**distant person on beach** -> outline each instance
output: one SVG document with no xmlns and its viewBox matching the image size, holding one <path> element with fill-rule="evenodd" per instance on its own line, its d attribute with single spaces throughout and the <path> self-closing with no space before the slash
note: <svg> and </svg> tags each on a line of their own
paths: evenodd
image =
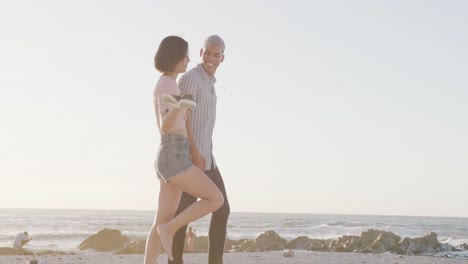
<svg viewBox="0 0 468 264">
<path fill-rule="evenodd" d="M 32 239 L 32 238 L 29 237 L 28 232 L 24 232 L 22 233 L 18 233 L 15 238 L 13 244 L 13 248 L 18 249 L 20 249 Z"/>
<path fill-rule="evenodd" d="M 196 103 L 190 95 L 182 95 L 176 81 L 178 74 L 185 72 L 189 61 L 188 50 L 188 43 L 182 38 L 175 36 L 168 36 L 162 40 L 154 58 L 155 68 L 162 73 L 157 83 L 153 93 L 154 104 L 157 124 L 161 136 L 160 145 L 158 149 L 155 167 L 160 186 L 157 211 L 154 222 L 147 239 L 144 264 L 155 264 L 160 250 L 162 246 L 167 255 L 169 260 L 173 259 L 172 252 L 173 237 L 177 230 L 191 222 L 219 209 L 224 203 L 223 195 L 213 181 L 198 167 L 194 165 L 190 159 L 188 131 L 186 124 L 186 118 L 191 109 L 196 107 Z M 200 199 L 175 216 L 176 211 L 179 204 L 182 192 L 187 193 Z"/>
<path fill-rule="evenodd" d="M 216 107 L 217 99 L 215 87 L 216 80 L 215 75 L 218 67 L 224 60 L 225 43 L 221 37 L 217 35 L 211 35 L 205 40 L 203 48 L 200 49 L 201 63 L 189 71 L 180 78 L 179 85 L 182 92 L 193 95 L 197 102 L 197 107 L 192 110 L 187 119 L 187 126 L 189 134 L 191 157 L 192 162 L 203 171 L 217 186 L 222 193 L 224 198 L 223 206 L 212 214 L 209 232 L 209 264 L 219 264 L 223 263 L 224 246 L 226 235 L 226 228 L 230 210 L 223 179 L 216 163 L 212 152 L 213 148 L 213 144 L 212 139 L 216 116 Z M 174 261 L 168 261 L 169 264 L 183 264 L 183 252 L 187 226 L 185 225 L 178 231 L 174 237 L 173 251 Z M 197 198 L 184 191 L 176 215 L 180 213 L 197 201 Z"/>
<path fill-rule="evenodd" d="M 195 247 L 196 233 L 195 229 L 192 229 L 192 227 L 189 227 L 189 229 L 187 233 L 187 239 L 188 251 L 192 253 L 195 252 Z"/>
</svg>

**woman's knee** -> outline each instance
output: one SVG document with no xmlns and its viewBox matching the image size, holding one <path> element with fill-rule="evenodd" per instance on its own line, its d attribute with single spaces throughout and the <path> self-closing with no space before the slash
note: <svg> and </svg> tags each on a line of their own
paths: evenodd
<svg viewBox="0 0 468 264">
<path fill-rule="evenodd" d="M 156 227 L 162 224 L 165 224 L 171 221 L 173 217 L 173 216 L 169 214 L 164 214 L 166 215 L 158 215 L 156 220 L 154 226 L 157 226 Z"/>
<path fill-rule="evenodd" d="M 223 206 L 224 202 L 224 197 L 220 190 L 216 190 L 218 191 L 214 192 L 212 199 L 212 203 L 213 209 L 212 207 L 212 212 L 214 212 L 221 208 Z"/>
<path fill-rule="evenodd" d="M 230 212 L 230 207 L 227 199 L 224 199 L 224 203 L 223 204 L 217 211 L 213 212 L 213 217 L 221 219 L 228 219 Z"/>
</svg>

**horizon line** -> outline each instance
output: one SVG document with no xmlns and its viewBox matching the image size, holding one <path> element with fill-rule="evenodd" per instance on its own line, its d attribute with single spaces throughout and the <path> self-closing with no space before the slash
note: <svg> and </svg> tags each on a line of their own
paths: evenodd
<svg viewBox="0 0 468 264">
<path fill-rule="evenodd" d="M 420 217 L 443 218 L 468 218 L 468 216 L 451 216 L 429 215 L 410 215 L 388 214 L 379 214 L 357 213 L 353 214 L 347 213 L 324 213 L 316 212 L 318 213 L 302 212 L 281 212 L 249 211 L 231 211 L 231 213 L 256 214 L 282 214 L 305 215 L 316 215 L 347 216 L 373 216 L 396 217 Z M 82 208 L 24 208 L 0 207 L 0 210 L 46 210 L 69 211 L 75 210 L 82 211 L 123 211 L 146 212 L 155 212 L 157 209 L 112 209 Z"/>
</svg>

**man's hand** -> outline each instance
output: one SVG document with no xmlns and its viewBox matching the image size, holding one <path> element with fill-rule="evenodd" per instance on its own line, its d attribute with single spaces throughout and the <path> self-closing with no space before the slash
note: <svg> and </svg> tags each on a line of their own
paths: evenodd
<svg viewBox="0 0 468 264">
<path fill-rule="evenodd" d="M 191 159 L 194 165 L 198 167 L 203 171 L 205 170 L 205 160 L 202 155 L 195 151 L 191 153 Z"/>
</svg>

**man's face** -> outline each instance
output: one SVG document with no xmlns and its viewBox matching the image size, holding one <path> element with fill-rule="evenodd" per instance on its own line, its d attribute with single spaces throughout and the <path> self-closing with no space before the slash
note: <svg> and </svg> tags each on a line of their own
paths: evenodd
<svg viewBox="0 0 468 264">
<path fill-rule="evenodd" d="M 205 70 L 209 75 L 214 76 L 215 73 L 218 67 L 224 59 L 223 51 L 220 46 L 213 44 L 211 44 L 206 47 L 205 48 L 200 50 L 200 55 L 202 58 L 202 65 Z"/>
</svg>

